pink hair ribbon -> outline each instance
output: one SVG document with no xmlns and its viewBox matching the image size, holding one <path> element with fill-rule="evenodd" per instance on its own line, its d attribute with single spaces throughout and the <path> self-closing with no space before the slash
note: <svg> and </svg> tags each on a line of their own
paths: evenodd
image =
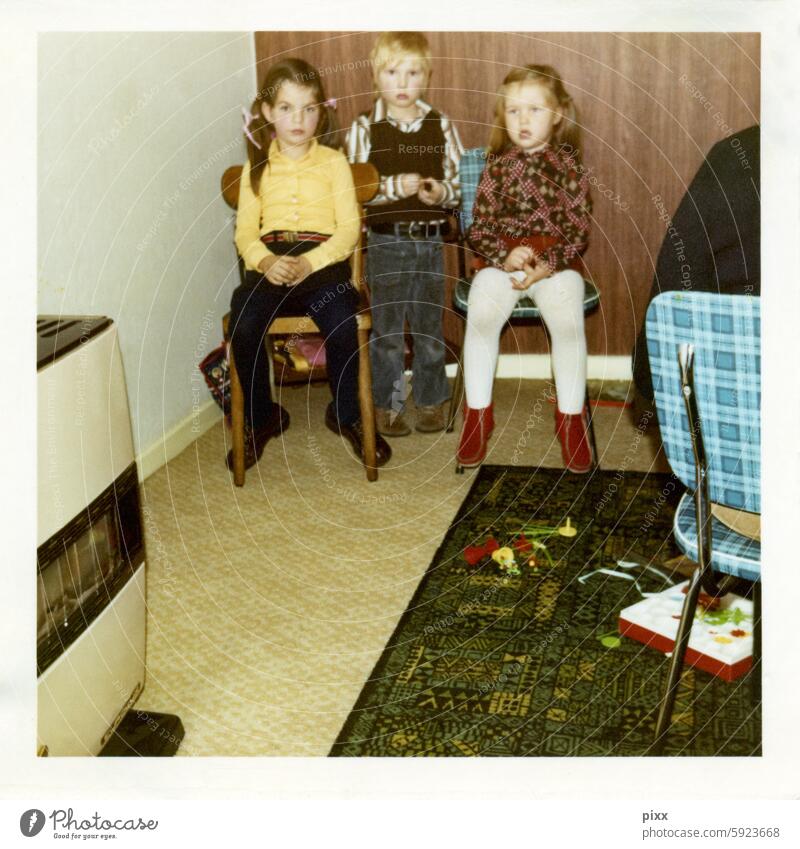
<svg viewBox="0 0 800 849">
<path fill-rule="evenodd" d="M 243 123 L 243 131 L 252 144 L 259 149 L 263 148 L 255 139 L 250 129 L 250 125 L 255 118 L 255 116 L 248 111 L 245 107 L 242 107 Z"/>
<path fill-rule="evenodd" d="M 328 100 L 324 101 L 324 105 L 329 107 L 333 109 L 337 109 L 337 100 L 334 98 L 329 98 Z"/>
</svg>

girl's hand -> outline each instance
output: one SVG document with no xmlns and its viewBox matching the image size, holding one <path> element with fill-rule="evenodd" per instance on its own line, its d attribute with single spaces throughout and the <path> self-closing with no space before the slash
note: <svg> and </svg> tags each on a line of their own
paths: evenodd
<svg viewBox="0 0 800 849">
<path fill-rule="evenodd" d="M 421 182 L 421 176 L 417 173 L 410 174 L 402 174 L 399 179 L 401 191 L 404 197 L 410 197 L 418 194 Z"/>
<path fill-rule="evenodd" d="M 536 258 L 535 253 L 531 247 L 521 245 L 512 249 L 507 256 L 503 264 L 504 270 L 510 272 L 523 270 L 526 265 Z"/>
<path fill-rule="evenodd" d="M 521 282 L 512 277 L 511 280 L 513 288 L 517 290 L 526 290 L 536 283 L 545 278 L 549 277 L 551 273 L 549 265 L 543 259 L 537 259 L 535 266 L 531 267 L 528 263 L 524 264 L 521 270 L 525 272 L 526 276 Z"/>
<path fill-rule="evenodd" d="M 296 259 L 288 256 L 271 256 L 265 258 L 259 265 L 259 270 L 262 272 L 269 282 L 279 286 L 291 285 L 295 282 L 296 272 Z"/>
<path fill-rule="evenodd" d="M 438 205 L 444 200 L 446 192 L 442 183 L 432 178 L 424 178 L 420 183 L 417 195 L 422 202 L 429 206 Z"/>
<path fill-rule="evenodd" d="M 294 258 L 294 267 L 295 273 L 294 284 L 297 284 L 303 281 L 312 271 L 312 267 L 307 258 L 302 255 Z"/>
</svg>

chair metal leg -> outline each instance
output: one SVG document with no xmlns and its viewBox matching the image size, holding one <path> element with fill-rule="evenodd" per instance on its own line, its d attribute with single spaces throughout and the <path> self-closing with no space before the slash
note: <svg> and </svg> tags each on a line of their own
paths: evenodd
<svg viewBox="0 0 800 849">
<path fill-rule="evenodd" d="M 593 468 L 599 469 L 599 458 L 596 441 L 594 426 L 594 419 L 591 406 L 589 392 L 587 383 L 585 395 L 585 404 L 587 412 L 587 427 L 589 435 L 590 446 L 593 460 Z"/>
<path fill-rule="evenodd" d="M 244 429 L 244 396 L 233 353 L 232 344 L 228 344 L 229 370 L 231 389 L 231 409 L 232 443 L 234 474 L 234 485 L 241 487 L 245 482 Z"/>
<path fill-rule="evenodd" d="M 448 433 L 453 432 L 458 410 L 462 405 L 462 397 L 464 390 L 463 372 L 460 355 L 457 361 L 457 370 L 451 396 L 448 415 L 448 421 L 446 429 Z"/>
<path fill-rule="evenodd" d="M 646 754 L 660 755 L 663 750 L 666 735 L 669 729 L 676 696 L 695 613 L 697 602 L 701 588 L 701 570 L 699 566 L 694 572 L 689 582 L 676 637 L 671 660 L 668 681 L 662 700 L 656 725 L 655 738 Z"/>
<path fill-rule="evenodd" d="M 364 439 L 364 462 L 368 481 L 373 482 L 377 480 L 378 475 L 376 463 L 376 429 L 373 397 L 372 393 L 371 366 L 369 355 L 369 335 L 366 329 L 359 328 L 358 333 L 359 355 L 359 401 Z"/>
<path fill-rule="evenodd" d="M 753 700 L 755 705 L 760 704 L 762 697 L 762 667 L 761 663 L 762 655 L 761 606 L 761 584 L 760 580 L 753 585 L 753 615 L 754 619 L 753 640 L 753 651 L 751 673 L 753 677 Z"/>
</svg>

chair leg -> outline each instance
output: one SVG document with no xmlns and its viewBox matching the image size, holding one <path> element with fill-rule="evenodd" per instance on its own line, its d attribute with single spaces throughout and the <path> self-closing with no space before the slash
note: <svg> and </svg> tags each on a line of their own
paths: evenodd
<svg viewBox="0 0 800 849">
<path fill-rule="evenodd" d="M 374 407 L 374 402 L 372 394 L 371 367 L 369 355 L 369 335 L 366 329 L 359 328 L 358 333 L 359 355 L 359 401 L 364 439 L 364 461 L 368 482 L 375 482 L 378 476 L 376 462 L 376 429 Z"/>
<path fill-rule="evenodd" d="M 761 612 L 761 580 L 754 582 L 753 591 L 753 616 L 754 620 L 753 637 L 753 651 L 751 673 L 753 677 L 753 699 L 755 706 L 761 702 L 762 694 L 762 649 Z"/>
<path fill-rule="evenodd" d="M 587 383 L 585 395 L 585 404 L 587 412 L 587 427 L 589 435 L 590 446 L 593 459 L 593 467 L 599 469 L 599 458 L 596 441 L 594 426 L 594 420 Z"/>
<path fill-rule="evenodd" d="M 453 432 L 455 421 L 459 407 L 462 406 L 462 397 L 464 389 L 463 372 L 460 355 L 456 363 L 457 369 L 450 401 L 446 431 L 448 433 Z"/>
<path fill-rule="evenodd" d="M 665 738 L 670 726 L 676 696 L 695 613 L 697 602 L 701 588 L 700 576 L 701 570 L 697 568 L 690 579 L 678 628 L 670 666 L 668 681 L 662 700 L 656 725 L 655 737 L 647 754 L 658 755 L 662 753 L 665 742 Z"/>
<path fill-rule="evenodd" d="M 235 364 L 232 345 L 228 343 L 229 371 L 231 386 L 231 416 L 232 442 L 234 473 L 234 485 L 241 487 L 245 482 L 244 433 L 244 397 L 240 380 Z"/>
</svg>

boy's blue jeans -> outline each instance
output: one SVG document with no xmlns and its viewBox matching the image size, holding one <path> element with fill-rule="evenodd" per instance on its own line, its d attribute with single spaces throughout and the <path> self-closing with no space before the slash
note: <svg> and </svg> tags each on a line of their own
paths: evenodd
<svg viewBox="0 0 800 849">
<path fill-rule="evenodd" d="M 377 407 L 401 412 L 407 395 L 404 386 L 404 326 L 407 319 L 413 339 L 413 362 L 412 391 L 416 406 L 433 406 L 443 403 L 450 396 L 445 371 L 445 348 L 442 330 L 444 290 L 443 253 L 441 237 L 416 240 L 398 236 L 380 234 L 370 231 L 368 237 L 367 272 L 371 295 L 371 308 L 373 329 L 370 344 L 374 403 Z"/>
</svg>

